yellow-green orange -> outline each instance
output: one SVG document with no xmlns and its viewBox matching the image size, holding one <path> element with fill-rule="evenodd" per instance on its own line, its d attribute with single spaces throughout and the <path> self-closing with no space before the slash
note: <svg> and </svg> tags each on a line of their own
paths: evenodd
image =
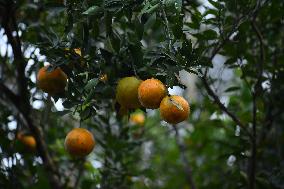
<svg viewBox="0 0 284 189">
<path fill-rule="evenodd" d="M 148 79 L 142 82 L 139 87 L 138 90 L 138 97 L 141 104 L 143 106 L 146 108 L 154 109 L 159 108 L 159 106 L 162 100 L 166 95 L 166 88 L 162 82 L 160 80 L 152 78 L 153 79 Z"/>
<path fill-rule="evenodd" d="M 129 119 L 131 123 L 136 125 L 143 126 L 145 122 L 145 115 L 141 112 L 136 112 L 138 113 L 133 113 L 131 114 Z"/>
<path fill-rule="evenodd" d="M 39 88 L 43 90 L 43 91 L 52 95 L 62 92 L 63 92 L 65 87 L 67 83 L 67 77 L 66 75 L 59 67 L 49 72 L 48 70 L 47 70 L 49 66 L 45 66 L 40 69 L 37 75 L 37 83 Z"/>
<path fill-rule="evenodd" d="M 83 128 L 75 128 L 68 133 L 65 139 L 65 148 L 68 153 L 73 156 L 78 157 L 83 157 L 88 155 L 92 151 L 95 146 L 95 141 L 93 136 L 92 133 L 87 130 Z"/>
<path fill-rule="evenodd" d="M 181 122 L 187 119 L 189 115 L 190 111 L 190 108 L 188 103 L 183 97 L 174 95 L 172 96 L 166 96 L 162 101 L 160 105 L 160 112 L 162 119 L 171 124 L 176 124 Z"/>
<path fill-rule="evenodd" d="M 138 98 L 138 88 L 141 82 L 141 80 L 140 80 L 135 77 L 123 77 L 118 83 L 116 90 L 116 99 L 119 104 L 124 107 L 128 109 L 133 109 L 138 108 L 141 106 L 139 101 Z"/>
</svg>

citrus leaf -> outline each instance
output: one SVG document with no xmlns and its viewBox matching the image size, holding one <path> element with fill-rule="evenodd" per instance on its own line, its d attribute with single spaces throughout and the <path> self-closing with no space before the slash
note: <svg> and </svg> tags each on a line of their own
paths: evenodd
<svg viewBox="0 0 284 189">
<path fill-rule="evenodd" d="M 97 78 L 92 78 L 94 79 L 89 80 L 85 87 L 83 88 L 88 91 L 94 88 L 94 86 L 95 88 L 99 81 Z"/>
<path fill-rule="evenodd" d="M 240 87 L 236 86 L 232 86 L 234 87 L 230 87 L 225 90 L 225 92 L 230 92 L 235 91 L 240 89 Z"/>
<path fill-rule="evenodd" d="M 173 99 L 170 97 L 170 102 L 179 109 L 179 110 L 184 111 L 183 107 Z"/>
<path fill-rule="evenodd" d="M 97 15 L 101 13 L 102 12 L 102 8 L 101 8 L 97 6 L 93 6 L 91 7 L 87 10 L 82 13 L 82 14 L 87 15 Z"/>
</svg>

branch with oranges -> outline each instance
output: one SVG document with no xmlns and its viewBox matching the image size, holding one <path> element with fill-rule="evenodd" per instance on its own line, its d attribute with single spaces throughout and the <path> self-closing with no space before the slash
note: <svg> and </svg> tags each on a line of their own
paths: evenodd
<svg viewBox="0 0 284 189">
<path fill-rule="evenodd" d="M 190 109 L 188 102 L 183 97 L 175 95 L 168 95 L 167 88 L 160 80 L 152 78 L 143 81 L 136 77 L 132 76 L 133 77 L 125 77 L 119 80 L 116 89 L 116 95 L 115 97 L 120 106 L 120 110 L 118 114 L 122 112 L 127 112 L 132 109 L 137 109 L 143 107 L 149 109 L 160 109 L 160 114 L 162 119 L 173 126 L 176 130 L 176 124 L 186 120 L 189 117 Z M 95 140 L 92 133 L 86 129 L 82 128 L 75 128 L 67 134 L 65 141 L 65 149 L 72 157 L 82 158 L 91 153 L 95 146 Z M 52 95 L 63 92 L 64 89 L 67 83 L 67 75 L 58 67 L 54 69 L 47 66 L 39 70 L 37 78 L 38 87 L 44 91 Z M 135 123 L 138 125 L 143 125 L 145 117 L 138 114 L 132 114 L 130 117 L 130 121 Z M 186 159 L 185 171 L 190 184 L 195 189 L 191 173 L 191 169 Z M 183 159 L 185 159 L 184 150 L 180 149 Z M 178 146 L 180 146 L 180 142 L 178 142 Z"/>
</svg>

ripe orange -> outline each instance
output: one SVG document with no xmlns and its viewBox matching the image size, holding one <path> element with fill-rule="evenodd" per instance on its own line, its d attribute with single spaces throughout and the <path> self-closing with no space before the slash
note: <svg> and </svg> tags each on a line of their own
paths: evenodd
<svg viewBox="0 0 284 189">
<path fill-rule="evenodd" d="M 50 72 L 47 71 L 48 67 L 49 66 L 45 66 L 40 69 L 37 75 L 37 81 L 39 88 L 40 88 L 45 92 L 50 94 L 53 95 L 64 91 L 64 89 L 67 83 L 67 76 L 59 67 L 54 70 Z"/>
<path fill-rule="evenodd" d="M 116 99 L 119 104 L 124 107 L 128 109 L 133 109 L 138 108 L 141 106 L 139 101 L 138 98 L 138 88 L 141 82 L 141 80 L 140 80 L 135 77 L 123 77 L 118 83 L 116 90 Z"/>
<path fill-rule="evenodd" d="M 162 101 L 160 105 L 160 112 L 162 119 L 171 124 L 176 124 L 185 120 L 188 118 L 190 112 L 190 108 L 188 103 L 183 97 L 174 95 L 172 96 L 166 96 Z"/>
<path fill-rule="evenodd" d="M 154 109 L 158 108 L 162 100 L 166 95 L 166 88 L 164 85 L 160 80 L 152 78 L 153 79 L 148 79 L 142 82 L 140 85 L 138 89 L 138 97 L 141 104 L 146 108 Z"/>
<path fill-rule="evenodd" d="M 77 157 L 83 157 L 88 155 L 93 149 L 95 145 L 95 141 L 93 136 L 92 133 L 85 129 L 81 128 L 74 128 L 74 129 L 70 131 L 67 135 L 65 139 L 65 148 L 70 155 Z"/>
<path fill-rule="evenodd" d="M 129 119 L 131 123 L 136 125 L 143 126 L 145 122 L 145 116 L 142 112 L 139 112 L 131 114 Z"/>
<path fill-rule="evenodd" d="M 28 149 L 26 150 L 32 151 L 36 151 L 36 142 L 35 138 L 31 135 L 27 135 L 20 132 L 19 132 L 17 136 L 17 139 Z"/>
</svg>

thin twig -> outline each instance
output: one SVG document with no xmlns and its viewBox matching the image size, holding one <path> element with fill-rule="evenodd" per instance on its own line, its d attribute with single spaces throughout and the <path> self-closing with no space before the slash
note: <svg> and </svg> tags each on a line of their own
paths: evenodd
<svg viewBox="0 0 284 189">
<path fill-rule="evenodd" d="M 220 100 L 219 98 L 211 88 L 207 80 L 208 68 L 206 68 L 205 72 L 202 78 L 201 78 L 207 92 L 213 99 L 215 102 L 223 112 L 224 112 L 238 125 L 247 133 L 250 138 L 254 138 L 254 137 L 248 130 L 245 124 L 243 124 L 237 116 L 228 110 L 225 106 Z M 237 29 L 241 23 L 252 15 L 255 15 L 259 8 L 258 6 L 255 6 L 252 11 L 251 10 L 248 14 L 241 17 L 236 21 L 228 35 L 217 45 L 215 49 L 214 48 L 210 57 L 210 61 L 212 61 L 214 58 L 226 43 L 230 38 L 231 36 Z"/>
<path fill-rule="evenodd" d="M 169 24 L 166 13 L 164 7 L 164 5 L 163 0 L 158 1 L 160 2 L 161 11 L 162 15 L 162 18 L 165 24 L 166 34 L 169 41 L 169 49 L 172 49 L 172 36 L 170 30 Z"/>
<path fill-rule="evenodd" d="M 45 106 L 42 112 L 40 123 L 40 124 L 43 128 L 44 130 L 48 129 L 45 127 L 48 125 L 49 115 L 51 111 L 52 105 L 51 97 L 52 96 L 48 95 L 46 100 L 45 101 Z"/>
<path fill-rule="evenodd" d="M 260 59 L 258 65 L 258 73 L 257 80 L 254 86 L 253 97 L 252 127 L 252 133 L 253 137 L 251 143 L 252 143 L 251 150 L 251 156 L 249 166 L 249 188 L 251 189 L 255 189 L 255 185 L 256 163 L 256 139 L 257 115 L 257 99 L 262 91 L 262 87 L 261 85 L 262 79 L 263 69 L 265 58 L 264 50 L 263 37 L 259 29 L 256 24 L 256 14 L 251 22 L 251 25 L 258 39 L 260 47 Z"/>
<path fill-rule="evenodd" d="M 176 125 L 173 125 L 174 131 L 175 129 L 175 134 L 176 142 L 178 146 L 180 153 L 184 168 L 185 173 L 187 178 L 187 181 L 191 188 L 192 189 L 196 189 L 195 183 L 194 183 L 192 174 L 192 170 L 190 166 L 189 162 L 186 156 L 186 148 L 184 144 L 180 141 L 180 136 Z"/>
<path fill-rule="evenodd" d="M 256 162 L 256 127 L 257 117 L 256 119 L 257 113 L 257 109 L 256 102 L 257 94 L 256 96 L 254 92 L 253 97 L 253 113 L 252 130 L 252 134 L 253 138 L 251 140 L 252 145 L 251 148 L 251 156 L 249 166 L 249 188 L 251 189 L 255 189 L 255 180 Z"/>
<path fill-rule="evenodd" d="M 79 188 L 80 180 L 81 177 L 84 172 L 84 166 L 85 160 L 81 161 L 83 162 L 78 162 L 80 163 L 80 167 L 79 168 L 77 177 L 73 188 L 75 189 Z"/>
<path fill-rule="evenodd" d="M 233 33 L 236 32 L 236 31 L 241 24 L 247 20 L 252 16 L 256 15 L 256 14 L 260 7 L 259 7 L 256 5 L 255 7 L 246 14 L 245 14 L 237 19 L 232 27 L 231 31 L 229 32 L 225 38 L 218 43 L 215 49 L 214 48 L 210 57 L 210 61 L 214 60 L 213 59 L 218 53 L 222 48 L 228 41 Z M 267 1 L 264 3 L 265 4 Z"/>
<path fill-rule="evenodd" d="M 281 112 L 281 111 L 276 112 L 272 113 L 272 109 L 273 110 L 276 103 L 275 102 L 275 98 L 274 100 L 273 95 L 270 95 L 269 98 L 268 106 L 267 107 L 266 114 L 263 124 L 264 122 L 264 127 L 262 127 L 261 132 L 259 135 L 257 145 L 260 145 L 266 138 L 269 133 L 268 131 L 270 131 L 272 127 L 273 123 L 275 119 Z M 278 66 L 277 57 L 277 51 L 274 51 L 272 59 L 273 59 L 272 64 L 273 62 L 273 72 L 271 78 L 270 77 L 271 81 L 270 91 L 274 91 L 275 86 L 274 83 L 274 82 L 276 78 L 276 71 Z"/>
<path fill-rule="evenodd" d="M 134 62 L 133 58 L 131 61 L 131 65 L 135 76 L 138 77 L 138 76 L 133 60 Z"/>
<path fill-rule="evenodd" d="M 201 79 L 209 96 L 211 96 L 216 104 L 218 105 L 220 109 L 224 112 L 239 126 L 245 131 L 248 136 L 252 137 L 252 136 L 247 129 L 246 125 L 243 123 L 241 121 L 237 116 L 230 111 L 228 109 L 220 100 L 219 98 L 211 88 L 208 83 L 206 78 L 204 77 L 201 78 Z"/>
</svg>

